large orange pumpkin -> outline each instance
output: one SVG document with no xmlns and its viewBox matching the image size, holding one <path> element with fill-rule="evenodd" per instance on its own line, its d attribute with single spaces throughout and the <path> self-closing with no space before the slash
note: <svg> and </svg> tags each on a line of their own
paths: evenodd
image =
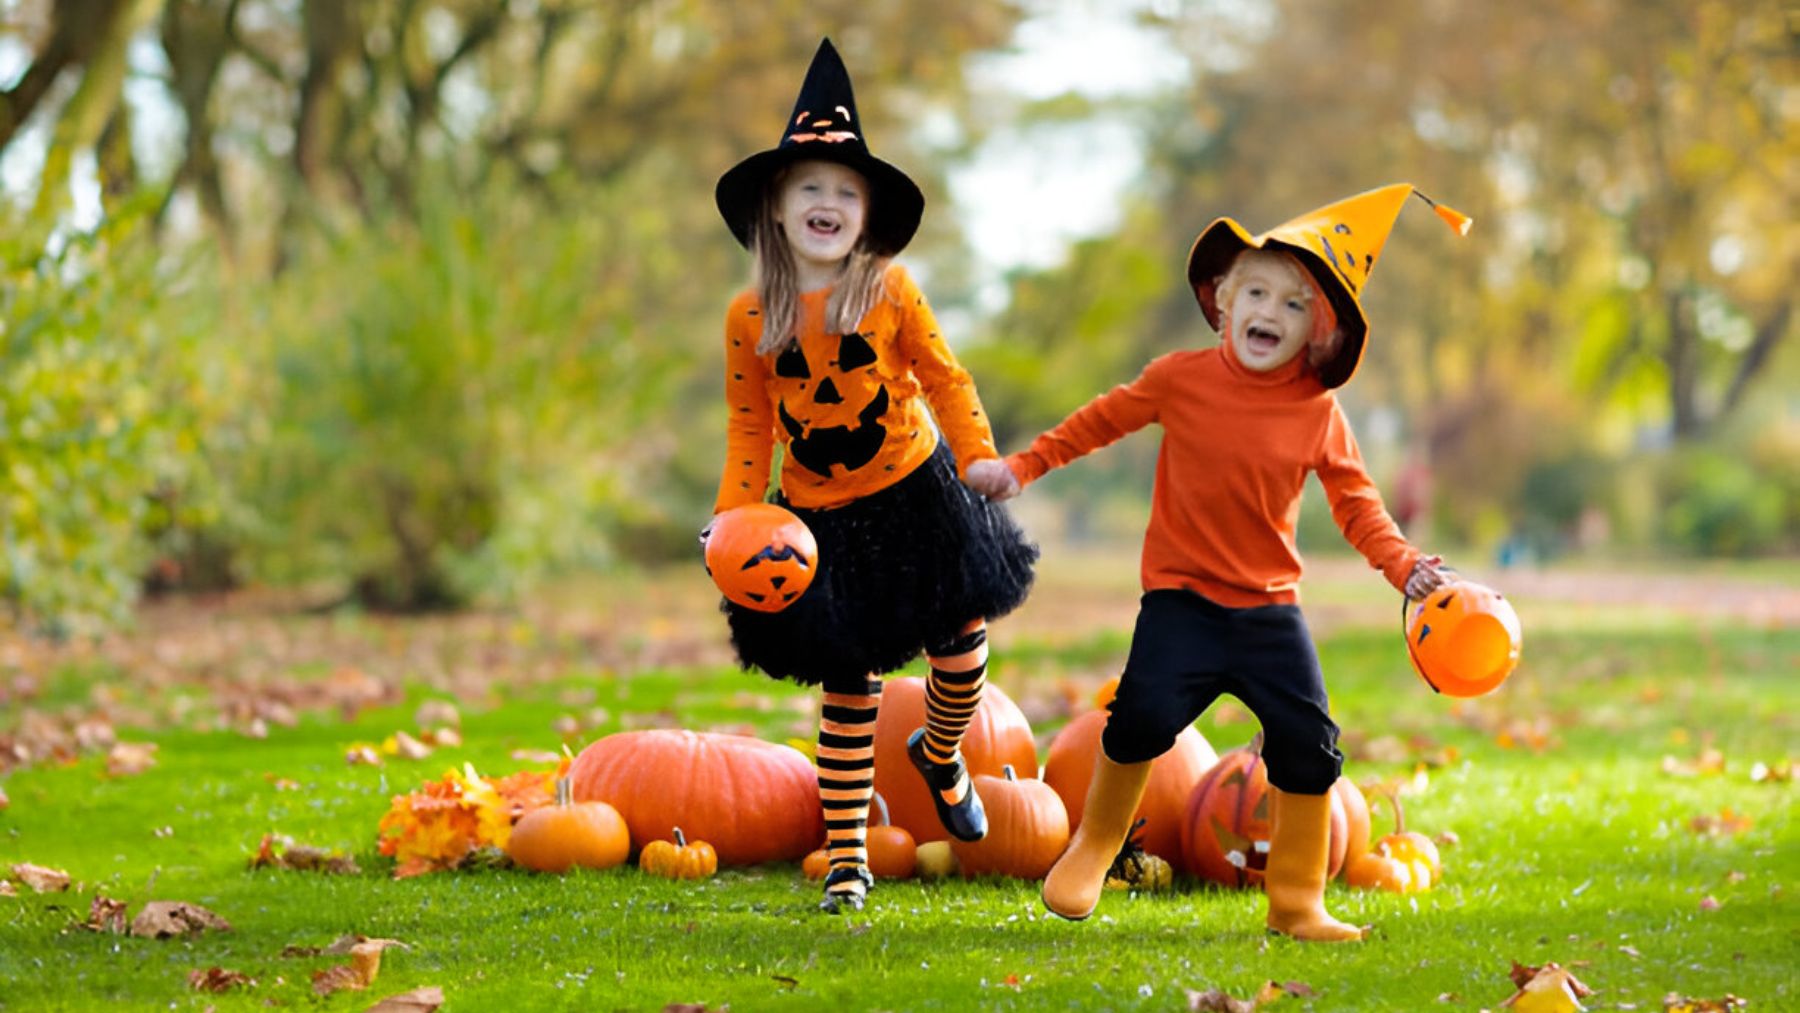
<svg viewBox="0 0 1800 1013">
<path fill-rule="evenodd" d="M 800 860 L 825 836 L 814 766 L 794 748 L 739 735 L 660 729 L 617 733 L 590 744 L 576 757 L 569 771 L 576 799 L 608 802 L 625 818 L 634 844 L 641 848 L 653 840 L 672 841 L 672 826 L 681 825 L 690 837 L 711 843 L 722 866 Z"/>
<path fill-rule="evenodd" d="M 1046 783 L 1036 779 L 1018 779 L 1013 768 L 1008 764 L 1000 777 L 983 774 L 972 778 L 988 812 L 988 834 L 980 841 L 968 842 L 952 839 L 949 843 L 965 877 L 994 873 L 1030 880 L 1042 879 L 1065 849 L 1070 837 L 1068 818 L 1060 797 Z"/>
<path fill-rule="evenodd" d="M 1146 821 L 1140 832 L 1140 847 L 1145 853 L 1159 856 L 1174 865 L 1181 854 L 1180 827 L 1193 788 L 1219 757 L 1196 728 L 1188 727 L 1178 736 L 1173 747 L 1153 761 L 1145 793 L 1132 819 Z M 1071 832 L 1078 830 L 1107 717 L 1103 710 L 1081 714 L 1060 731 L 1049 747 L 1042 779 L 1060 795 L 1067 809 Z"/>
<path fill-rule="evenodd" d="M 1272 798 L 1262 757 L 1254 745 L 1223 754 L 1194 787 L 1180 826 L 1180 853 L 1183 867 L 1190 873 L 1228 887 L 1260 886 L 1267 860 L 1272 827 Z M 1352 845 L 1352 819 L 1338 785 L 1357 790 L 1342 777 L 1331 792 L 1328 877 L 1337 875 L 1346 862 Z M 1362 810 L 1363 841 L 1367 839 L 1367 807 Z"/>
<path fill-rule="evenodd" d="M 918 844 L 949 839 L 939 821 L 927 787 L 905 753 L 907 736 L 925 723 L 925 678 L 905 677 L 886 680 L 876 726 L 874 787 L 887 802 L 891 825 L 906 829 Z M 1038 771 L 1035 741 L 1023 713 L 998 686 L 990 682 L 985 686 L 981 700 L 960 748 L 971 777 L 982 774 L 999 777 L 1006 764 L 1029 774 Z"/>
</svg>

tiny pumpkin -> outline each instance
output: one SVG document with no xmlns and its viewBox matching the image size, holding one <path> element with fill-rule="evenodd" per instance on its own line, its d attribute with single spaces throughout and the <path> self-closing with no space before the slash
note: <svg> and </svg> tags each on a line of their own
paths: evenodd
<svg viewBox="0 0 1800 1013">
<path fill-rule="evenodd" d="M 802 870 L 804 877 L 808 880 L 821 880 L 828 874 L 830 866 L 830 857 L 827 849 L 821 848 L 806 855 L 802 862 Z"/>
<path fill-rule="evenodd" d="M 1366 889 L 1382 889 L 1398 893 L 1416 892 L 1414 869 L 1408 864 L 1392 857 L 1370 851 L 1351 860 L 1345 866 L 1344 879 L 1351 886 Z"/>
<path fill-rule="evenodd" d="M 1436 844 L 1421 832 L 1405 830 L 1403 808 L 1396 792 L 1386 791 L 1381 793 L 1387 800 L 1394 814 L 1396 831 L 1381 838 L 1374 845 L 1375 852 L 1414 866 L 1421 874 L 1415 874 L 1415 890 L 1425 890 L 1442 878 L 1441 858 Z"/>
<path fill-rule="evenodd" d="M 1140 889 L 1153 892 L 1169 888 L 1172 882 L 1173 871 L 1171 865 L 1161 857 L 1144 852 L 1140 831 L 1148 821 L 1140 819 L 1135 822 L 1121 851 L 1108 871 L 1104 886 L 1110 889 Z"/>
<path fill-rule="evenodd" d="M 715 850 L 709 843 L 697 840 L 690 844 L 680 827 L 676 825 L 673 829 L 674 842 L 657 839 L 645 845 L 640 854 L 639 865 L 644 872 L 673 879 L 701 879 L 710 877 L 716 873 L 718 860 Z"/>
<path fill-rule="evenodd" d="M 573 802 L 571 780 L 564 776 L 556 779 L 554 804 L 528 812 L 513 828 L 505 850 L 516 864 L 535 871 L 561 873 L 574 866 L 598 869 L 610 868 L 623 863 L 630 853 L 630 839 L 625 821 L 613 807 L 603 802 Z"/>
<path fill-rule="evenodd" d="M 916 854 L 916 872 L 921 880 L 938 880 L 954 874 L 958 871 L 957 859 L 948 841 L 940 840 L 917 845 Z"/>
<path fill-rule="evenodd" d="M 878 878 L 901 879 L 913 876 L 917 863 L 917 847 L 909 830 L 891 824 L 885 801 L 878 792 L 873 799 L 880 822 L 866 827 L 865 836 L 869 870 Z"/>
</svg>

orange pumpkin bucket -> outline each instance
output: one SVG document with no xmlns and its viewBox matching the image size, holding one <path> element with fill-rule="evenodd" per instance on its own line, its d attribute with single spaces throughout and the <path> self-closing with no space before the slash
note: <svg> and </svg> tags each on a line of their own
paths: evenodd
<svg viewBox="0 0 1800 1013">
<path fill-rule="evenodd" d="M 727 599 L 743 607 L 762 612 L 779 612 L 800 597 L 810 584 L 817 569 L 817 543 L 804 522 L 786 508 L 770 503 L 751 503 L 722 512 L 714 520 L 703 539 L 706 570 Z"/>
<path fill-rule="evenodd" d="M 1443 585 L 1421 600 L 1405 625 L 1406 646 L 1415 670 L 1436 693 L 1465 698 L 1483 695 L 1498 687 L 1516 667 L 1520 656 L 1522 636 L 1519 620 L 1511 604 L 1499 593 L 1475 582 L 1454 580 Z M 1403 622 L 1407 618 L 1408 599 L 1402 605 Z"/>
</svg>

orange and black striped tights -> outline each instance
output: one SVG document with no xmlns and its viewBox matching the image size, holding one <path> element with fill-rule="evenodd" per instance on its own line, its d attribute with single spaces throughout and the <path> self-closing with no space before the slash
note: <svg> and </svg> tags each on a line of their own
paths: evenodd
<svg viewBox="0 0 1800 1013">
<path fill-rule="evenodd" d="M 834 911 L 845 905 L 859 910 L 872 880 L 867 870 L 866 827 L 873 790 L 875 728 L 882 686 L 880 677 L 866 676 L 856 679 L 830 682 L 824 692 L 817 752 L 820 796 L 824 813 L 830 869 L 826 881 L 824 908 Z M 977 620 L 966 626 L 952 642 L 928 651 L 927 708 L 924 742 L 927 756 L 935 763 L 952 763 L 979 704 L 985 682 L 987 651 L 985 621 Z M 945 795 L 945 801 L 956 805 L 971 789 L 966 773 Z"/>
</svg>

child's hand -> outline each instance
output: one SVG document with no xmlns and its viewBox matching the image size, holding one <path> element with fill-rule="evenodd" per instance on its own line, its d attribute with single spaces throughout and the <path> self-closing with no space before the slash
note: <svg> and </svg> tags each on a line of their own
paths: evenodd
<svg viewBox="0 0 1800 1013">
<path fill-rule="evenodd" d="M 964 482 L 974 491 L 990 500 L 1002 501 L 1017 495 L 1021 488 L 1010 468 L 1003 461 L 996 459 L 985 459 L 970 463 L 966 469 Z"/>
<path fill-rule="evenodd" d="M 1415 564 L 1407 579 L 1404 592 L 1407 597 L 1414 600 L 1421 600 L 1438 588 L 1448 582 L 1449 578 L 1440 567 L 1442 556 L 1431 555 L 1421 557 Z"/>
</svg>

